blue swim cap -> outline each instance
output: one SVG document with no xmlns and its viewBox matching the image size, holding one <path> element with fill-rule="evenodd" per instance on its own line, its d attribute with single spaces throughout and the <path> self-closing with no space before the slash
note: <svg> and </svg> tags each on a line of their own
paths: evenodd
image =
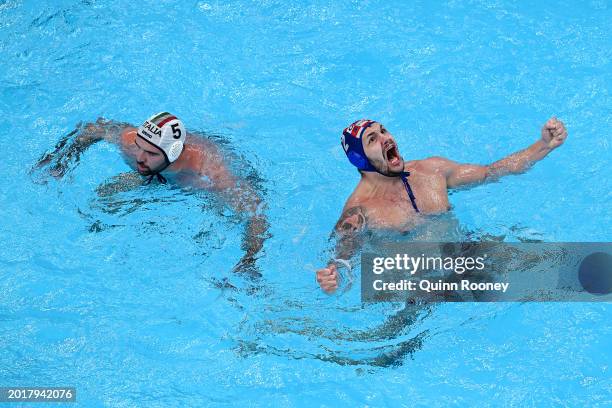
<svg viewBox="0 0 612 408">
<path fill-rule="evenodd" d="M 356 121 L 344 129 L 341 140 L 342 146 L 350 162 L 361 171 L 372 171 L 377 172 L 368 159 L 365 153 L 362 142 L 362 137 L 368 127 L 377 122 L 372 120 L 364 119 Z"/>
</svg>

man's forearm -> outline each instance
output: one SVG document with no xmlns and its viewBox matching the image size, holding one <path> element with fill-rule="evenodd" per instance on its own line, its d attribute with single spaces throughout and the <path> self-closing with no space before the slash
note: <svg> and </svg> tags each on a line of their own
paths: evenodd
<svg viewBox="0 0 612 408">
<path fill-rule="evenodd" d="M 104 139 L 111 142 L 117 142 L 118 137 L 121 132 L 128 124 L 109 121 L 100 118 L 94 123 L 78 124 L 76 128 L 57 143 L 54 150 L 43 155 L 35 167 L 35 169 L 55 161 L 55 167 L 61 167 L 66 165 L 66 163 L 74 159 L 78 160 L 80 155 L 92 145 L 99 141 Z"/>
<path fill-rule="evenodd" d="M 269 225 L 265 217 L 261 215 L 255 215 L 247 221 L 246 229 L 243 244 L 243 249 L 245 252 L 245 257 L 255 259 L 257 254 L 261 251 L 264 242 L 269 236 L 268 231 Z"/>
<path fill-rule="evenodd" d="M 127 123 L 118 122 L 111 120 L 106 120 L 99 117 L 95 123 L 88 123 L 84 125 L 84 129 L 77 139 L 83 142 L 92 144 L 98 141 L 103 140 L 113 143 L 118 143 L 121 134 L 123 130 L 131 125 Z"/>
<path fill-rule="evenodd" d="M 360 206 L 354 206 L 344 211 L 337 223 L 334 229 L 334 236 L 336 237 L 335 254 L 335 258 L 346 260 L 351 259 L 359 250 L 363 243 L 363 233 L 366 223 L 366 214 L 364 209 Z"/>
<path fill-rule="evenodd" d="M 255 263 L 266 239 L 270 237 L 268 231 L 269 225 L 266 219 L 261 215 L 255 215 L 248 220 L 244 234 L 243 241 L 241 246 L 245 253 L 238 263 L 234 268 L 234 272 L 245 273 L 255 278 L 260 277 L 261 275 L 257 268 Z"/>
<path fill-rule="evenodd" d="M 241 272 L 245 271 L 251 273 L 255 266 L 255 262 L 260 252 L 263 248 L 264 243 L 270 236 L 269 231 L 269 224 L 263 210 L 263 204 L 257 193 L 250 185 L 239 184 L 231 192 L 229 203 L 235 211 L 244 215 L 248 216 L 246 224 L 241 247 L 246 252 L 234 270 Z"/>
<path fill-rule="evenodd" d="M 102 138 L 96 137 L 95 133 L 91 127 L 87 125 L 83 128 L 80 123 L 77 128 L 61 139 L 56 145 L 53 151 L 45 153 L 34 166 L 33 170 L 41 169 L 45 166 L 49 165 L 49 173 L 56 178 L 61 178 L 68 170 L 71 166 L 71 163 L 77 164 L 82 153 Z"/>
<path fill-rule="evenodd" d="M 331 264 L 335 259 L 339 259 L 347 261 L 357 254 L 363 243 L 362 240 L 361 234 L 357 233 L 349 233 L 351 234 L 346 234 L 339 237 L 335 246 L 334 254 L 334 258 L 329 261 Z"/>
<path fill-rule="evenodd" d="M 552 149 L 548 147 L 545 143 L 540 140 L 527 148 L 518 152 L 512 154 L 488 166 L 487 177 L 496 178 L 506 175 L 521 173 L 530 168 L 533 164 L 546 156 Z"/>
<path fill-rule="evenodd" d="M 367 217 L 364 208 L 360 206 L 351 206 L 345 205 L 345 209 L 335 226 L 333 235 L 336 239 L 333 258 L 329 260 L 327 266 L 321 269 L 317 270 L 317 281 L 323 290 L 328 293 L 333 293 L 338 287 L 340 276 L 338 271 L 341 266 L 347 266 L 350 271 L 352 269 L 349 262 L 355 255 L 363 245 L 363 233 L 365 229 Z"/>
</svg>

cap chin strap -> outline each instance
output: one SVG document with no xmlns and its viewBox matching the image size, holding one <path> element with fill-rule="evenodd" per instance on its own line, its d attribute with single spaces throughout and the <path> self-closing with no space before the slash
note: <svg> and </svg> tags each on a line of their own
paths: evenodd
<svg viewBox="0 0 612 408">
<path fill-rule="evenodd" d="M 147 179 L 144 184 L 147 185 L 148 185 L 152 182 L 153 178 L 157 177 L 157 179 L 161 184 L 165 184 L 167 183 L 167 179 L 162 175 L 160 173 L 157 173 L 150 175 Z"/>
<path fill-rule="evenodd" d="M 410 175 L 410 171 L 402 171 L 399 176 L 401 178 L 405 188 L 408 196 L 414 209 L 417 213 L 421 213 L 420 212 L 416 203 L 416 199 L 414 195 L 410 185 L 407 179 Z M 374 170 L 363 170 L 366 171 L 373 171 L 378 173 L 386 177 L 397 177 L 395 176 L 390 176 L 382 173 L 374 168 Z"/>
<path fill-rule="evenodd" d="M 160 173 L 163 171 L 171 164 L 167 159 L 166 161 L 166 166 L 165 166 L 160 170 L 150 175 L 145 182 L 144 185 L 149 185 L 156 176 L 157 180 L 162 184 L 167 184 L 167 179 Z"/>
<path fill-rule="evenodd" d="M 415 197 L 412 190 L 407 178 L 410 174 L 410 172 L 406 171 L 402 171 L 401 175 L 400 176 L 402 180 L 410 200 L 413 207 L 417 213 L 421 213 L 420 212 L 417 206 Z"/>
</svg>

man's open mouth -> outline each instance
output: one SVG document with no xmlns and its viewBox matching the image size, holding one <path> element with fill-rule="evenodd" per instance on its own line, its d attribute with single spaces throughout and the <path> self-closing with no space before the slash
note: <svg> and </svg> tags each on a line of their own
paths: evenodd
<svg viewBox="0 0 612 408">
<path fill-rule="evenodd" d="M 386 147 L 384 154 L 387 161 L 391 166 L 394 166 L 400 164 L 400 158 L 399 153 L 397 147 L 393 142 Z"/>
</svg>

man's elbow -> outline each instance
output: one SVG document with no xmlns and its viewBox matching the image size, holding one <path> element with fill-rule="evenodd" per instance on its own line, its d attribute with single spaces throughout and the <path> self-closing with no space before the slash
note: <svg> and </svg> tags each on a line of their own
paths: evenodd
<svg viewBox="0 0 612 408">
<path fill-rule="evenodd" d="M 89 143 L 96 142 L 102 140 L 112 141 L 111 133 L 109 127 L 112 122 L 108 121 L 101 117 L 100 117 L 94 122 L 89 122 L 82 125 L 83 130 L 79 136 L 77 137 L 77 141 L 84 143 Z"/>
<path fill-rule="evenodd" d="M 94 123 L 87 123 L 83 125 L 83 131 L 77 136 L 76 141 L 82 144 L 86 144 L 98 141 L 103 138 L 104 131 L 98 126 Z"/>
<path fill-rule="evenodd" d="M 486 178 L 495 180 L 506 175 L 516 175 L 521 174 L 525 172 L 531 167 L 532 163 L 524 163 L 517 161 L 512 161 L 507 163 L 503 166 L 497 166 L 494 164 L 487 167 Z"/>
<path fill-rule="evenodd" d="M 493 165 L 486 165 L 488 166 L 484 166 L 483 170 L 482 181 L 484 182 L 496 180 L 498 176 L 495 169 Z"/>
</svg>

